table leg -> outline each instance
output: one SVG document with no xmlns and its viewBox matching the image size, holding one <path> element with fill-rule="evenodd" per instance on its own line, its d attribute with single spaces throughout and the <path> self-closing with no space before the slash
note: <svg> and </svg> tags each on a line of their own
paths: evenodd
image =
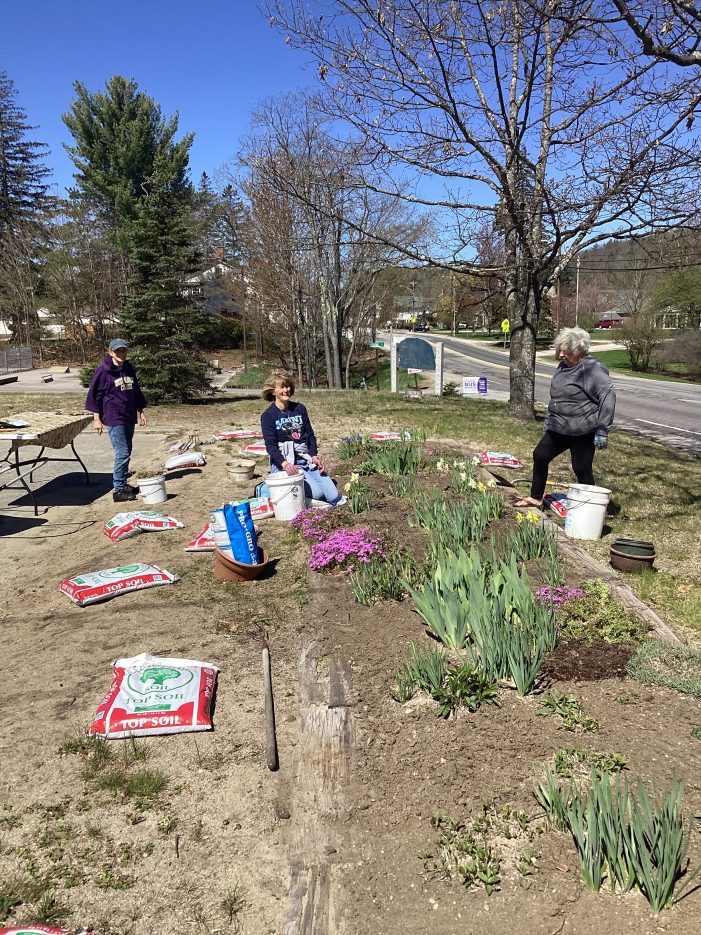
<svg viewBox="0 0 701 935">
<path fill-rule="evenodd" d="M 34 460 L 37 465 L 41 458 L 46 447 L 42 447 L 39 452 L 39 453 Z M 30 483 L 33 483 L 33 475 L 34 471 L 32 471 L 29 475 L 29 479 Z"/>
<path fill-rule="evenodd" d="M 72 449 L 76 459 L 80 464 L 84 471 L 86 479 L 86 484 L 90 484 L 90 480 L 88 471 L 85 465 L 80 457 L 77 452 L 74 445 L 74 441 L 71 441 L 70 444 L 71 449 Z"/>
</svg>

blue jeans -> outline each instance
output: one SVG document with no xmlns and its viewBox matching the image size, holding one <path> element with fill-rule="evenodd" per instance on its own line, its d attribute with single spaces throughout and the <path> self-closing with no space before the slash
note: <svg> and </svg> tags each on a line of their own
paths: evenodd
<svg viewBox="0 0 701 935">
<path fill-rule="evenodd" d="M 109 436 L 115 455 L 113 474 L 113 486 L 116 491 L 121 490 L 126 486 L 129 462 L 132 451 L 135 424 L 121 425 L 107 426 Z"/>
<path fill-rule="evenodd" d="M 305 478 L 305 493 L 306 497 L 320 500 L 324 500 L 334 505 L 341 497 L 332 479 L 325 473 L 320 472 L 318 469 L 312 470 L 308 470 L 303 465 L 297 465 L 302 471 Z M 271 465 L 270 472 L 275 473 L 280 470 L 274 465 Z"/>
</svg>

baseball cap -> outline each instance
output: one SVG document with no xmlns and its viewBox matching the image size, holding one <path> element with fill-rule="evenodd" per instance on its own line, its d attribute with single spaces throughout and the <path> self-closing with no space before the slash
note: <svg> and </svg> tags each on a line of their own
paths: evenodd
<svg viewBox="0 0 701 935">
<path fill-rule="evenodd" d="M 109 342 L 108 349 L 110 351 L 115 351 L 119 349 L 124 348 L 128 349 L 129 346 L 127 341 L 123 339 L 119 338 L 115 338 Z"/>
</svg>

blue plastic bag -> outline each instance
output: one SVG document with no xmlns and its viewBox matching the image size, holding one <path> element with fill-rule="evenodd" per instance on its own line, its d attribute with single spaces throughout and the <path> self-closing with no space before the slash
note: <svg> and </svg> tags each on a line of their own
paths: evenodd
<svg viewBox="0 0 701 935">
<path fill-rule="evenodd" d="M 256 535 L 248 501 L 235 504 L 225 504 L 223 508 L 226 524 L 234 559 L 244 564 L 258 564 L 258 548 Z"/>
</svg>

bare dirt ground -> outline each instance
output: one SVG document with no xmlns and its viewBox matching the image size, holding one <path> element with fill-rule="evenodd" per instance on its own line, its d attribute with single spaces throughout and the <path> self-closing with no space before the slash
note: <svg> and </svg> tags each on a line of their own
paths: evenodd
<svg viewBox="0 0 701 935">
<path fill-rule="evenodd" d="M 534 935 L 668 932 L 691 935 L 701 928 L 701 890 L 656 918 L 641 895 L 590 894 L 581 881 L 573 845 L 566 835 L 550 831 L 510 844 L 515 856 L 532 846 L 538 851 L 535 872 L 524 877 L 506 860 L 500 892 L 490 895 L 430 877 L 418 855 L 430 852 L 436 840 L 432 814 L 466 819 L 486 804 L 510 804 L 535 817 L 539 813 L 531 791 L 545 761 L 563 745 L 621 752 L 632 774 L 665 788 L 675 775 L 686 783 L 686 815 L 701 813 L 701 743 L 689 734 L 701 721 L 701 703 L 691 698 L 634 683 L 622 674 L 626 650 L 565 646 L 547 664 L 551 685 L 576 695 L 600 724 L 598 734 L 572 736 L 538 713 L 537 700 L 503 691 L 500 706 L 442 721 L 425 701 L 396 704 L 387 690 L 411 640 L 426 638 L 409 602 L 369 608 L 353 603 L 345 578 L 307 573 L 305 546 L 291 542 L 287 525 L 265 520 L 261 542 L 276 560 L 270 575 L 252 585 L 225 585 L 212 578 L 212 556 L 185 554 L 183 546 L 205 523 L 209 508 L 251 490 L 232 487 L 224 468 L 233 445 L 205 446 L 208 465 L 169 479 L 166 511 L 186 524 L 184 529 L 143 535 L 112 544 L 101 527 L 117 511 L 109 493 L 110 443 L 83 434 L 76 444 L 100 482 L 86 488 L 77 472 L 36 486 L 49 511 L 36 521 L 24 501 L 0 499 L 0 566 L 3 570 L 0 745 L 0 897 L 13 896 L 4 923 L 37 921 L 40 910 L 71 928 L 91 925 L 97 935 L 182 935 L 188 933 L 395 935 L 490 935 L 514 929 Z M 110 682 L 112 660 L 146 651 L 209 661 L 220 667 L 213 732 L 107 744 L 112 756 L 105 763 L 81 745 L 81 736 Z M 57 590 L 62 578 L 133 561 L 153 562 L 181 576 L 175 585 L 125 595 L 106 603 L 79 609 Z M 169 437 L 197 430 L 201 437 L 236 423 L 232 406 L 157 411 L 147 432 L 137 435 L 134 466 L 163 457 Z M 271 648 L 281 769 L 269 773 L 265 760 L 261 635 L 267 628 Z M 161 777 L 162 788 L 151 796 L 142 785 L 105 782 L 112 775 L 143 780 L 145 771 Z M 324 428 L 326 442 L 367 426 L 338 419 Z M 691 862 L 701 862 L 699 823 L 692 827 Z M 376 523 L 391 522 L 377 510 Z"/>
</svg>

